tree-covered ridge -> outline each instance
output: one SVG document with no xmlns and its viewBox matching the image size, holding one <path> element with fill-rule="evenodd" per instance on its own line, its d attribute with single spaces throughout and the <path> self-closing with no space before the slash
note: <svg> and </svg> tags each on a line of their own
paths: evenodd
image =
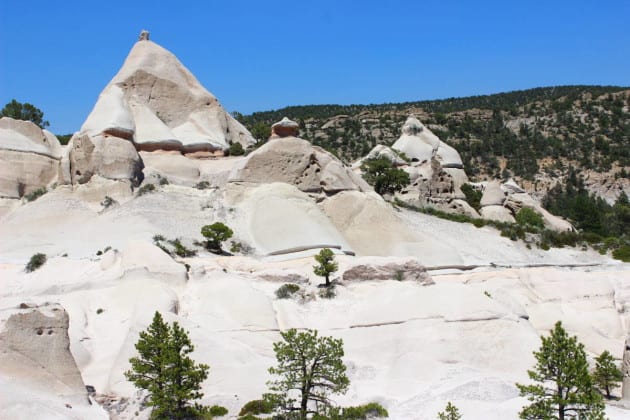
<svg viewBox="0 0 630 420">
<path fill-rule="evenodd" d="M 515 176 L 522 179 L 533 180 L 536 175 L 543 173 L 554 177 L 565 174 L 570 164 L 579 171 L 590 169 L 599 172 L 618 172 L 620 177 L 629 177 L 621 168 L 630 166 L 630 89 L 616 86 L 558 86 L 471 97 L 377 105 L 330 105 L 294 106 L 267 112 L 259 112 L 246 116 L 237 115 L 250 129 L 271 124 L 286 115 L 300 123 L 300 136 L 331 151 L 348 162 L 363 156 L 377 144 L 391 145 L 400 135 L 400 128 L 408 115 L 414 113 L 442 139 L 455 147 L 462 157 L 468 174 L 474 178 Z"/>
</svg>

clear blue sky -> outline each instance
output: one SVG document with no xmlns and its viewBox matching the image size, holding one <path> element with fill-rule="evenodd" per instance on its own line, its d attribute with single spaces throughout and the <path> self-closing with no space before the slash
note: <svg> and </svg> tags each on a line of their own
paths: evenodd
<svg viewBox="0 0 630 420">
<path fill-rule="evenodd" d="M 151 31 L 151 39 L 173 52 L 222 103 L 227 110 L 248 113 L 294 105 L 333 103 L 339 104 L 396 102 L 491 93 L 551 85 L 584 84 L 630 85 L 630 1 L 570 1 L 558 0 L 536 1 L 298 1 L 184 1 L 178 2 L 129 0 L 123 1 L 30 1 L 4 1 L 0 13 L 0 107 L 11 99 L 32 103 L 44 111 L 54 133 L 61 134 L 78 130 L 97 99 L 98 94 L 118 70 L 143 27 Z"/>
</svg>

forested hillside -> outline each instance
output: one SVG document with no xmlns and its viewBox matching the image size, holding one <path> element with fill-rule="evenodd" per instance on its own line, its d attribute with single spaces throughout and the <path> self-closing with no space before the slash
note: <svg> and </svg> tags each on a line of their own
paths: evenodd
<svg viewBox="0 0 630 420">
<path fill-rule="evenodd" d="M 377 144 L 391 145 L 399 136 L 401 126 L 408 115 L 413 113 L 443 140 L 455 147 L 462 157 L 467 173 L 473 180 L 514 177 L 531 192 L 541 197 L 560 180 L 566 179 L 571 167 L 585 178 L 588 190 L 613 202 L 628 182 L 630 163 L 630 88 L 610 86 L 559 86 L 472 97 L 378 105 L 330 105 L 296 106 L 244 116 L 237 113 L 237 117 L 259 138 L 264 138 L 271 124 L 286 116 L 300 123 L 302 137 L 333 152 L 348 163 L 365 155 Z"/>
</svg>

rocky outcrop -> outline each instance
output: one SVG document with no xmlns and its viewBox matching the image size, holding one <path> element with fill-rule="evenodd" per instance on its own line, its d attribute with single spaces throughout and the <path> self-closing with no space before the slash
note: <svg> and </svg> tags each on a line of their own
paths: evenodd
<svg viewBox="0 0 630 420">
<path fill-rule="evenodd" d="M 29 121 L 16 120 L 8 117 L 2 117 L 0 121 L 0 197 L 7 198 L 19 198 L 40 188 L 45 187 L 58 180 L 60 169 L 60 163 L 62 155 L 62 148 L 57 138 L 47 130 L 43 130 L 33 123 Z"/>
<path fill-rule="evenodd" d="M 484 188 L 482 197 L 480 201 L 481 208 L 480 211 L 482 218 L 495 221 L 509 223 L 514 223 L 515 219 L 510 209 L 503 206 L 506 201 L 506 195 L 502 189 L 501 184 L 498 180 L 494 180 L 487 183 Z"/>
<path fill-rule="evenodd" d="M 308 278 L 301 273 L 297 271 L 282 270 L 274 269 L 266 269 L 256 273 L 255 278 L 260 280 L 272 282 L 283 283 L 291 283 L 308 284 Z"/>
<path fill-rule="evenodd" d="M 481 207 L 490 206 L 502 206 L 505 201 L 505 193 L 502 191 L 500 181 L 491 181 L 486 184 L 480 203 Z"/>
<path fill-rule="evenodd" d="M 51 304 L 35 308 L 28 308 L 10 316 L 6 322 L 4 331 L 0 335 L 0 370 L 5 372 L 12 369 L 20 372 L 20 376 L 29 378 L 39 385 L 59 395 L 75 397 L 80 401 L 87 402 L 87 396 L 82 378 L 70 350 L 70 342 L 68 334 L 69 318 L 67 312 L 59 305 Z"/>
<path fill-rule="evenodd" d="M 277 122 L 272 125 L 271 136 L 270 138 L 293 137 L 297 137 L 299 132 L 299 124 L 296 122 L 291 120 L 284 116 L 281 121 Z"/>
<path fill-rule="evenodd" d="M 86 182 L 91 174 L 97 174 L 110 179 L 127 179 L 138 183 L 143 162 L 136 151 L 174 150 L 184 153 L 212 152 L 225 150 L 233 143 L 240 143 L 246 147 L 256 142 L 250 133 L 225 110 L 214 96 L 206 90 L 172 53 L 149 40 L 149 32 L 143 31 L 138 42 L 134 45 L 122 67 L 101 93 L 92 111 L 73 140 L 69 159 L 75 170 L 71 172 L 71 182 Z"/>
<path fill-rule="evenodd" d="M 458 204 L 453 205 L 454 200 L 464 200 L 465 197 L 460 188 L 468 179 L 464 170 L 460 156 L 456 150 L 442 141 L 417 119 L 414 115 L 410 115 L 404 123 L 401 136 L 391 147 L 410 161 L 401 166 L 410 175 L 410 184 L 399 193 L 397 197 L 409 204 L 420 207 L 427 206 L 438 207 L 441 211 L 470 214 L 474 217 L 478 216 L 474 210 Z M 394 163 L 398 165 L 398 161 L 391 159 Z"/>
<path fill-rule="evenodd" d="M 417 260 L 409 260 L 404 262 L 385 262 L 381 264 L 362 264 L 356 265 L 344 271 L 342 277 L 344 281 L 390 280 L 396 280 L 401 281 L 406 280 L 417 281 L 424 285 L 429 285 L 434 284 L 425 267 L 419 264 Z"/>
<path fill-rule="evenodd" d="M 347 190 L 368 191 L 372 189 L 361 178 L 334 156 L 320 147 L 314 146 L 307 141 L 293 136 L 273 138 L 264 145 L 250 154 L 231 171 L 229 182 L 263 183 L 282 182 L 294 185 L 302 191 L 312 193 L 324 192 L 330 194 Z"/>
<path fill-rule="evenodd" d="M 132 143 L 126 139 L 106 134 L 91 136 L 87 134 L 75 134 L 69 144 L 69 181 L 74 184 L 85 184 L 95 175 L 112 180 L 127 180 L 136 185 L 142 183 L 144 163 Z"/>
</svg>

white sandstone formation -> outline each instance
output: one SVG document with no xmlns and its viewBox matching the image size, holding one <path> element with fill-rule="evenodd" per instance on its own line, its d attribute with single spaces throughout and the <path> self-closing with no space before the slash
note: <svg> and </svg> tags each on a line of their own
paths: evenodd
<svg viewBox="0 0 630 420">
<path fill-rule="evenodd" d="M 44 188 L 58 180 L 60 168 L 60 162 L 62 155 L 62 148 L 58 140 L 52 133 L 41 129 L 36 125 L 29 121 L 16 120 L 9 117 L 1 117 L 0 122 L 0 197 L 5 198 L 17 199 L 40 188 Z"/>
<path fill-rule="evenodd" d="M 429 162 L 435 157 L 440 144 L 440 139 L 421 123 L 415 116 L 411 115 L 407 119 L 402 128 L 402 132 L 401 136 L 392 146 L 392 148 L 402 152 L 413 161 L 421 163 L 425 162 Z"/>
<path fill-rule="evenodd" d="M 253 188 L 245 188 L 242 192 L 231 204 L 238 209 L 239 217 L 246 222 L 245 230 L 248 234 L 252 245 L 259 254 L 266 255 L 283 254 L 326 247 L 336 249 L 348 253 L 354 253 L 343 236 L 320 209 L 311 197 L 294 186 L 286 183 L 275 182 L 262 184 Z"/>
<path fill-rule="evenodd" d="M 3 390 L 2 404 L 0 402 L 0 416 L 4 418 L 24 419 L 29 418 L 105 418 L 100 408 L 91 406 L 83 379 L 71 351 L 71 339 L 69 335 L 69 315 L 59 304 L 34 305 L 21 303 L 17 310 L 12 310 L 0 335 L 0 380 Z M 30 299 L 30 295 L 23 298 Z"/>
<path fill-rule="evenodd" d="M 263 183 L 282 182 L 294 185 L 302 191 L 312 193 L 324 192 L 330 194 L 347 190 L 368 191 L 372 189 L 357 175 L 337 158 L 325 150 L 291 134 L 283 137 L 277 134 L 266 143 L 237 164 L 230 175 L 229 181 L 236 183 Z M 288 132 L 293 133 L 294 127 L 289 120 L 282 120 L 274 129 L 277 133 L 281 127 L 289 128 Z"/>
<path fill-rule="evenodd" d="M 480 213 L 483 218 L 488 220 L 492 220 L 500 222 L 515 223 L 515 219 L 512 213 L 504 204 L 506 200 L 506 194 L 501 187 L 501 183 L 497 180 L 486 183 L 480 203 L 481 206 Z"/>
<path fill-rule="evenodd" d="M 106 134 L 92 135 L 76 133 L 69 142 L 69 181 L 73 184 L 85 184 L 95 175 L 111 180 L 130 181 L 135 185 L 140 184 L 144 176 L 142 172 L 144 165 L 132 142 L 126 139 Z"/>
<path fill-rule="evenodd" d="M 392 149 L 402 153 L 411 162 L 402 167 L 410 176 L 410 185 L 402 190 L 396 197 L 410 204 L 418 207 L 433 206 L 445 211 L 468 214 L 474 217 L 479 217 L 477 213 L 464 202 L 465 197 L 460 188 L 463 184 L 468 182 L 468 178 L 463 168 L 462 160 L 456 150 L 442 141 L 414 116 L 410 115 L 403 125 L 401 137 L 392 145 Z"/>
<path fill-rule="evenodd" d="M 460 187 L 469 182 L 461 158 L 456 150 L 442 141 L 415 117 L 411 114 L 403 125 L 401 137 L 390 148 L 379 144 L 365 157 L 356 162 L 353 167 L 356 172 L 360 173 L 361 163 L 366 159 L 381 157 L 387 158 L 409 174 L 410 184 L 397 194 L 396 198 L 416 207 L 434 207 L 445 212 L 466 215 L 473 218 L 481 217 L 488 220 L 511 223 L 515 223 L 515 216 L 522 207 L 530 208 L 542 216 L 546 228 L 558 231 L 574 230 L 570 223 L 549 213 L 535 200 L 511 179 L 502 185 L 497 179 L 480 184 L 483 192 L 480 203 L 481 208 L 478 212 L 467 203 L 466 198 Z M 412 162 L 405 162 L 398 153 L 404 154 Z"/>
<path fill-rule="evenodd" d="M 245 148 L 255 142 L 250 133 L 228 113 L 222 107 L 216 98 L 206 90 L 172 53 L 149 40 L 148 33 L 143 32 L 119 71 L 101 93 L 92 111 L 77 134 L 73 137 L 69 159 L 71 168 L 70 173 L 72 183 L 87 182 L 93 173 L 109 179 L 127 179 L 137 184 L 142 180 L 142 160 L 136 151 L 175 150 L 184 153 L 212 152 L 226 150 L 231 143 L 241 143 Z"/>
</svg>

